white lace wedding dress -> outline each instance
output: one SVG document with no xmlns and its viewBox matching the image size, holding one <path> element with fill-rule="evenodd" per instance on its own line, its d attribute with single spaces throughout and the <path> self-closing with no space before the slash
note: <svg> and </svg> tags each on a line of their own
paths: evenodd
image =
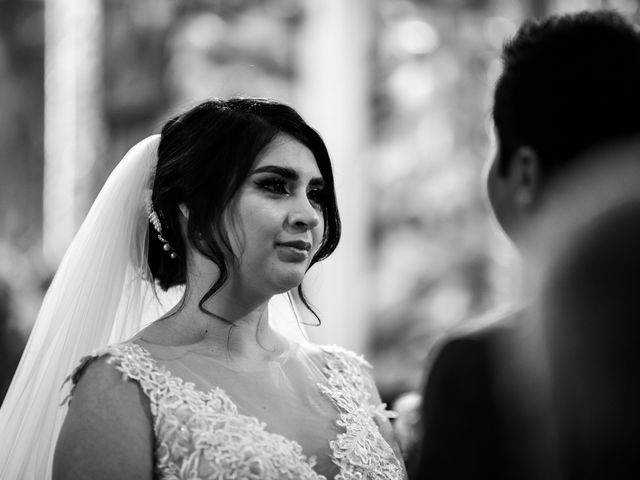
<svg viewBox="0 0 640 480">
<path fill-rule="evenodd" d="M 123 381 L 136 381 L 148 399 L 154 427 L 155 477 L 162 479 L 363 479 L 401 479 L 406 475 L 388 420 L 393 414 L 385 409 L 367 370 L 370 366 L 363 358 L 338 347 L 320 347 L 307 343 L 292 343 L 285 352 L 258 368 L 249 371 L 234 368 L 233 363 L 203 348 L 157 346 L 136 339 L 136 343 L 114 345 L 83 359 L 71 377 L 74 385 L 91 359 L 105 356 L 110 364 L 123 374 Z"/>
</svg>

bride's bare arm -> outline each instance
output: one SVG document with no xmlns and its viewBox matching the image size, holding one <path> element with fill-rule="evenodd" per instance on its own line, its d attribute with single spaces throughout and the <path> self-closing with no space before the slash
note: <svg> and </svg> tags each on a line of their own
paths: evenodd
<svg viewBox="0 0 640 480">
<path fill-rule="evenodd" d="M 137 383 L 129 380 L 124 380 L 120 373 L 102 357 L 88 365 L 78 382 L 56 446 L 53 468 L 53 480 L 82 479 L 134 479 L 138 480 L 153 479 L 153 427 L 147 399 Z"/>
</svg>

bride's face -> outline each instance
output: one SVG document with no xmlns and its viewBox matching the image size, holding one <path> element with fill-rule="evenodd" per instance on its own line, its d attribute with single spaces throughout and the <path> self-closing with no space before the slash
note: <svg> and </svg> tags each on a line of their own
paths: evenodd
<svg viewBox="0 0 640 480">
<path fill-rule="evenodd" d="M 258 156 L 244 183 L 236 195 L 232 207 L 232 224 L 230 236 L 238 260 L 237 269 L 230 272 L 230 281 L 242 288 L 248 288 L 257 293 L 268 295 L 284 292 L 299 285 L 322 241 L 324 226 L 322 210 L 324 199 L 324 183 L 314 156 L 308 148 L 291 137 L 279 134 Z"/>
</svg>

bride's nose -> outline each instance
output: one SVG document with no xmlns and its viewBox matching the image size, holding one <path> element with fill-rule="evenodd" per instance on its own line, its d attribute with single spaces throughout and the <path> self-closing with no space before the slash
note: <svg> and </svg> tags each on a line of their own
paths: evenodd
<svg viewBox="0 0 640 480">
<path fill-rule="evenodd" d="M 320 219 L 320 213 L 316 207 L 312 204 L 305 194 L 304 196 L 301 195 L 292 202 L 291 207 L 288 213 L 288 223 L 293 226 L 299 229 L 310 230 L 318 226 Z"/>
</svg>

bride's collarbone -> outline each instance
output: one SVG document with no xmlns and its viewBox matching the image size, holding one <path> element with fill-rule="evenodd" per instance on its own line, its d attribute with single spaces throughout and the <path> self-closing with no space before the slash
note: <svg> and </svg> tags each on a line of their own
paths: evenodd
<svg viewBox="0 0 640 480">
<path fill-rule="evenodd" d="M 138 333 L 131 341 L 144 347 L 156 358 L 163 357 L 168 353 L 173 354 L 177 352 L 194 354 L 204 360 L 211 360 L 238 372 L 260 370 L 268 367 L 275 363 L 280 363 L 287 358 L 291 348 L 290 342 L 285 338 L 279 335 L 272 336 L 268 342 L 263 342 L 253 336 L 242 341 L 229 331 L 210 332 L 206 330 L 201 332 L 183 328 L 168 319 L 158 321 Z"/>
</svg>

